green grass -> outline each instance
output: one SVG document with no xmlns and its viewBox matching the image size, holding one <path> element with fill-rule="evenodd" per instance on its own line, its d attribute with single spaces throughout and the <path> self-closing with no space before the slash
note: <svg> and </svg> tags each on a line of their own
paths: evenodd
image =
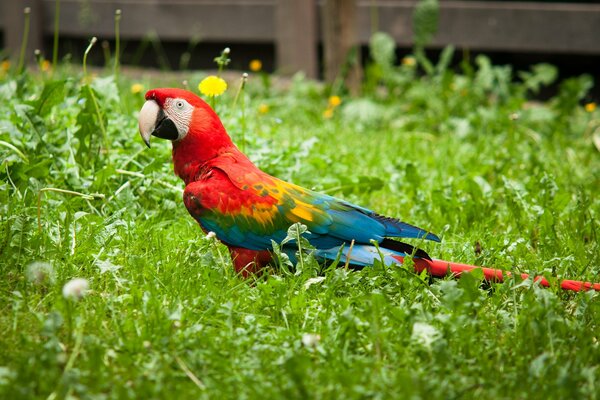
<svg viewBox="0 0 600 400">
<path fill-rule="evenodd" d="M 486 285 L 474 273 L 457 280 L 430 280 L 404 267 L 377 265 L 359 272 L 317 267 L 309 258 L 295 269 L 271 270 L 260 278 L 245 280 L 235 275 L 225 247 L 205 237 L 181 202 L 182 183 L 172 173 L 169 142 L 156 140 L 148 151 L 138 136 L 136 114 L 143 102 L 142 94 L 130 94 L 131 78 L 106 76 L 94 79 L 88 88 L 79 73 L 64 65 L 53 77 L 41 73 L 5 74 L 0 78 L 0 367 L 0 398 L 77 398 L 597 398 L 600 391 L 600 297 L 595 293 L 568 293 L 520 281 Z M 275 176 L 346 199 L 431 230 L 443 237 L 442 244 L 421 244 L 436 258 L 566 278 L 600 281 L 600 251 L 598 243 L 600 156 L 592 141 L 600 128 L 599 112 L 586 112 L 581 105 L 592 83 L 586 76 L 561 82 L 559 94 L 545 103 L 528 101 L 539 88 L 554 81 L 554 69 L 544 65 L 519 74 L 481 58 L 458 73 L 446 69 L 444 58 L 432 73 L 419 77 L 409 62 L 398 68 L 381 57 L 369 68 L 362 98 L 344 97 L 330 119 L 323 118 L 330 90 L 297 77 L 286 90 L 266 86 L 268 79 L 250 78 L 242 101 L 232 108 L 237 81 L 216 105 L 230 134 L 259 166 Z M 61 292 L 64 284 L 76 276 L 88 279 L 91 291 L 80 301 L 66 300 Z M 36 261 L 50 263 L 53 275 L 38 284 L 28 276 L 27 267 Z M 38 194 L 47 187 L 96 196 L 91 198 L 48 190 L 42 196 L 38 229 Z M 142 78 L 146 88 L 181 83 Z M 304 334 L 320 335 L 316 343 L 303 344 Z M 190 87 L 196 88 L 201 75 L 188 75 Z M 266 115 L 258 112 L 261 102 L 270 106 Z"/>
</svg>

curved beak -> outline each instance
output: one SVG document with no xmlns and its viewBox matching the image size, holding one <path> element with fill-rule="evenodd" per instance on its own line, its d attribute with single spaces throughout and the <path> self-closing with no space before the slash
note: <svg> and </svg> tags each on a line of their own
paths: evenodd
<svg viewBox="0 0 600 400">
<path fill-rule="evenodd" d="M 167 117 L 162 109 L 154 100 L 147 100 L 140 111 L 138 119 L 139 125 L 139 132 L 145 144 L 150 148 L 150 136 L 155 136 L 161 138 L 172 140 L 176 140 L 179 135 L 178 131 L 174 123 Z"/>
</svg>

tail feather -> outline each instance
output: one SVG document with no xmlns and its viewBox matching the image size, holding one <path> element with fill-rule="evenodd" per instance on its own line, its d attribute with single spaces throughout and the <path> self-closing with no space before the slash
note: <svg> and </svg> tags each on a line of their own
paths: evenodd
<svg viewBox="0 0 600 400">
<path fill-rule="evenodd" d="M 397 252 L 409 255 L 413 255 L 416 257 L 431 260 L 431 257 L 423 250 L 406 243 L 401 242 L 385 238 L 380 244 L 380 248 L 383 248 L 393 250 Z"/>
<path fill-rule="evenodd" d="M 383 236 L 402 238 L 421 238 L 438 242 L 441 242 L 440 238 L 436 235 L 418 227 L 401 221 L 395 218 L 384 216 L 373 211 L 347 202 L 342 203 L 347 207 L 356 210 L 383 225 L 385 229 Z M 353 223 L 353 227 L 359 224 Z"/>
<path fill-rule="evenodd" d="M 442 241 L 438 236 L 413 225 L 406 223 L 394 218 L 382 216 L 378 214 L 374 214 L 373 217 L 380 222 L 383 223 L 386 229 L 386 236 L 408 238 L 421 238 L 438 242 Z"/>
</svg>

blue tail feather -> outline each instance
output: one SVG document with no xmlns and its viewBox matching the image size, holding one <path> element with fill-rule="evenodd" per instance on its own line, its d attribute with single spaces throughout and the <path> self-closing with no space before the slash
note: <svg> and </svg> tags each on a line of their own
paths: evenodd
<svg viewBox="0 0 600 400">
<path fill-rule="evenodd" d="M 386 236 L 390 237 L 394 237 L 426 239 L 438 242 L 441 241 L 439 237 L 422 229 L 390 217 L 385 217 L 375 214 L 374 218 L 383 223 L 386 229 Z"/>
</svg>

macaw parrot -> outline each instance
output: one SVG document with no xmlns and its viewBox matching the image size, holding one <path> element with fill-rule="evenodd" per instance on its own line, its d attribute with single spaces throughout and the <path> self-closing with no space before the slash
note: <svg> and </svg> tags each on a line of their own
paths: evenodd
<svg viewBox="0 0 600 400">
<path fill-rule="evenodd" d="M 414 238 L 441 241 L 435 234 L 393 218 L 383 216 L 363 207 L 280 180 L 260 170 L 234 145 L 219 118 L 207 103 L 189 91 L 173 88 L 149 90 L 145 96 L 146 101 L 139 113 L 139 131 L 144 142 L 150 148 L 150 136 L 171 140 L 174 171 L 185 183 L 183 201 L 188 211 L 205 232 L 213 232 L 229 249 L 236 271 L 244 276 L 258 272 L 272 260 L 272 242 L 281 243 L 287 235 L 288 228 L 296 222 L 307 226 L 306 238 L 315 248 L 315 256 L 324 262 L 338 260 L 343 265 L 359 268 L 371 265 L 382 257 L 386 264 L 402 264 L 406 255 L 412 255 L 415 271 L 419 273 L 425 270 L 433 276 L 459 275 L 474 269 L 481 269 L 487 281 L 502 282 L 512 272 L 440 260 L 430 258 L 425 251 L 393 239 L 400 238 Z M 566 290 L 600 290 L 600 283 L 562 280 L 559 286 Z M 297 244 L 289 242 L 280 249 L 293 259 L 297 250 Z M 534 276 L 534 280 L 544 287 L 552 283 L 542 276 Z M 525 280 L 528 274 L 516 274 Z"/>
<path fill-rule="evenodd" d="M 405 255 L 412 255 L 416 258 L 431 259 L 424 251 L 391 238 L 419 238 L 436 241 L 441 241 L 435 234 L 393 218 L 383 216 L 363 207 L 280 180 L 260 170 L 235 146 L 217 115 L 207 103 L 191 92 L 181 89 L 166 88 L 147 91 L 145 97 L 146 101 L 139 114 L 139 131 L 144 142 L 150 147 L 150 136 L 171 140 L 174 171 L 186 184 L 182 200 L 190 214 L 200 225 L 205 232 L 214 232 L 217 238 L 228 247 L 236 270 L 243 275 L 257 272 L 272 260 L 272 240 L 279 244 L 286 237 L 288 228 L 296 222 L 307 226 L 306 238 L 315 249 L 314 256 L 323 261 L 339 260 L 341 264 L 358 268 L 370 265 L 383 256 L 384 262 L 401 264 Z M 290 241 L 280 249 L 293 259 L 298 245 Z"/>
</svg>

